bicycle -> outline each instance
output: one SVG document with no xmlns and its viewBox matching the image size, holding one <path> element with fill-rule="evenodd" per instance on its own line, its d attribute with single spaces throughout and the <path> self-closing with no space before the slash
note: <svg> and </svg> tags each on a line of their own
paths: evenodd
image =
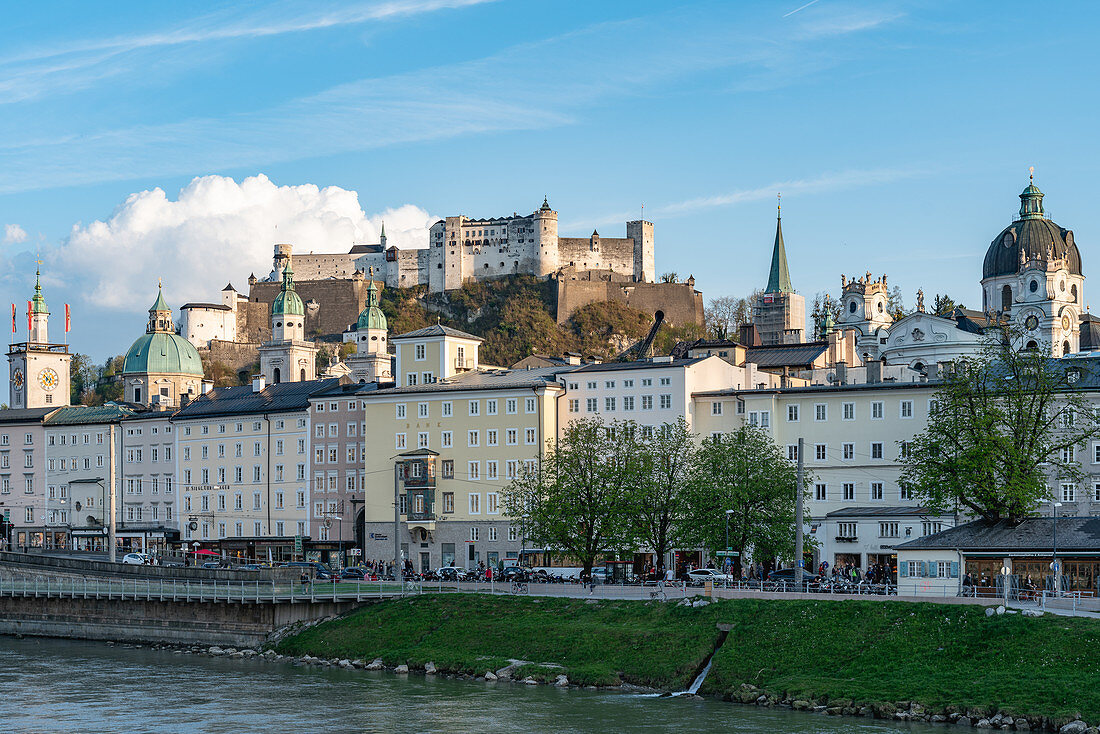
<svg viewBox="0 0 1100 734">
<path fill-rule="evenodd" d="M 666 602 L 668 599 L 665 589 L 665 584 L 662 580 L 656 583 L 656 589 L 648 593 L 651 599 L 659 599 Z"/>
<path fill-rule="evenodd" d="M 511 592 L 513 595 L 524 594 L 529 594 L 528 584 L 526 582 L 514 581 L 511 586 Z"/>
</svg>

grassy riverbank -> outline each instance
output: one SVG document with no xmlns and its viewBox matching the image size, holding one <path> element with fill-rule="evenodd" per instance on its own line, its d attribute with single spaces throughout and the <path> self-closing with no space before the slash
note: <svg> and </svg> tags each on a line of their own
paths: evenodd
<svg viewBox="0 0 1100 734">
<path fill-rule="evenodd" d="M 745 683 L 772 695 L 834 704 L 916 701 L 936 711 L 952 707 L 1006 711 L 1018 715 L 1068 718 L 1079 712 L 1087 721 L 1100 721 L 1100 620 L 1012 615 L 986 617 L 982 607 L 890 602 L 741 600 L 718 602 L 699 608 L 633 601 L 603 601 L 595 603 L 572 599 L 428 595 L 369 606 L 344 618 L 317 626 L 279 643 L 279 653 L 383 660 L 387 664 L 420 667 L 431 661 L 442 671 L 479 674 L 505 666 L 509 657 L 533 662 L 516 672 L 550 680 L 563 671 L 576 684 L 610 685 L 625 682 L 673 690 L 683 689 L 710 652 L 718 635 L 717 623 L 733 625 L 701 691 L 741 700 Z"/>
</svg>

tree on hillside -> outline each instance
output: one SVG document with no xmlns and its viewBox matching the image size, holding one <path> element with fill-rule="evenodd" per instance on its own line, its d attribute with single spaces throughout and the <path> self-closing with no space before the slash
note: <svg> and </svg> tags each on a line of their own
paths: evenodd
<svg viewBox="0 0 1100 734">
<path fill-rule="evenodd" d="M 222 361 L 212 361 L 207 357 L 203 359 L 205 379 L 212 380 L 215 387 L 231 386 L 235 386 L 239 384 L 238 374 Z"/>
<path fill-rule="evenodd" d="M 568 340 L 551 315 L 538 299 L 529 294 L 508 298 L 499 314 L 499 321 L 495 328 L 485 334 L 485 341 L 480 352 L 487 363 L 508 366 L 532 354 L 539 353 L 557 356 L 569 350 Z"/>
<path fill-rule="evenodd" d="M 705 438 L 696 456 L 694 471 L 688 492 L 684 534 L 692 543 L 714 551 L 725 547 L 727 510 L 733 510 L 729 515 L 729 547 L 741 554 L 735 559 L 734 571 L 739 574 L 741 562 L 747 552 L 766 564 L 774 557 L 793 557 L 796 486 L 796 468 L 766 431 L 756 426 L 745 425 L 732 432 Z M 806 477 L 806 487 L 813 479 Z"/>
<path fill-rule="evenodd" d="M 1039 501 L 1049 498 L 1048 478 L 1077 482 L 1084 476 L 1074 452 L 1100 433 L 1100 424 L 1087 401 L 1071 389 L 1082 373 L 1079 367 L 1065 365 L 1035 350 L 1017 350 L 1021 335 L 1008 327 L 995 329 L 981 357 L 958 361 L 936 393 L 925 430 L 902 446 L 903 480 L 928 507 L 940 512 L 961 508 L 985 520 L 1018 519 L 1033 513 Z"/>
<path fill-rule="evenodd" d="M 731 296 L 723 296 L 711 299 L 704 310 L 704 322 L 707 336 L 712 339 L 736 339 L 741 326 L 752 322 L 752 304 L 761 291 L 754 291 L 748 298 L 742 298 Z"/>
<path fill-rule="evenodd" d="M 99 366 L 92 362 L 88 354 L 76 353 L 72 356 L 70 368 L 70 402 L 74 405 L 82 404 L 86 397 L 90 398 L 94 390 L 99 374 Z"/>
<path fill-rule="evenodd" d="M 589 355 L 595 355 L 607 358 L 612 357 L 628 345 L 642 339 L 648 334 L 653 322 L 653 316 L 615 301 L 589 303 L 576 310 L 569 318 L 566 325 L 572 336 L 573 350 Z"/>
<path fill-rule="evenodd" d="M 608 424 L 599 419 L 579 419 L 568 424 L 560 438 L 548 440 L 546 452 L 535 470 L 518 477 L 503 490 L 503 508 L 508 515 L 521 520 L 526 538 L 544 546 L 566 552 L 582 566 L 584 575 L 588 575 L 597 559 L 609 550 L 623 547 L 628 539 L 627 500 L 641 470 L 641 461 L 633 425 L 615 422 Z"/>
<path fill-rule="evenodd" d="M 102 367 L 98 369 L 94 390 L 90 393 L 86 392 L 83 398 L 83 403 L 87 405 L 101 405 L 110 401 L 119 401 L 123 399 L 124 386 L 120 376 L 124 366 L 125 356 L 119 355 L 107 360 Z"/>
<path fill-rule="evenodd" d="M 637 480 L 631 488 L 625 507 L 633 539 L 654 552 L 659 570 L 663 569 L 666 554 L 681 541 L 697 447 L 695 439 L 683 417 L 676 422 L 664 424 L 656 429 L 652 437 L 641 441 L 639 445 L 642 465 Z"/>
</svg>

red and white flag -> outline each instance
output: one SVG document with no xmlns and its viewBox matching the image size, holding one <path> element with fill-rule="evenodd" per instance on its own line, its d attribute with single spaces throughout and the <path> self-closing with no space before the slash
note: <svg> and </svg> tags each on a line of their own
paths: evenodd
<svg viewBox="0 0 1100 734">
<path fill-rule="evenodd" d="M 65 333 L 69 333 L 71 328 L 71 324 L 70 305 L 65 303 Z"/>
<path fill-rule="evenodd" d="M 13 334 L 17 333 L 17 310 L 15 304 L 11 304 L 12 318 L 12 332 Z"/>
<path fill-rule="evenodd" d="M 32 302 L 28 300 L 27 305 L 27 309 L 28 337 L 32 329 L 32 316 L 33 312 L 32 307 Z"/>
</svg>

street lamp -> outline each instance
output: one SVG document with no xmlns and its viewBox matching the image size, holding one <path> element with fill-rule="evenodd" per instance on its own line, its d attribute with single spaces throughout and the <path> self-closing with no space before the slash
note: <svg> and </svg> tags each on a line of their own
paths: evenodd
<svg viewBox="0 0 1100 734">
<path fill-rule="evenodd" d="M 1057 510 L 1063 503 L 1052 500 L 1043 500 L 1043 504 L 1050 504 L 1053 508 L 1053 535 L 1052 562 L 1051 567 L 1054 574 L 1054 596 L 1060 596 L 1060 567 L 1057 560 Z"/>
<path fill-rule="evenodd" d="M 729 524 L 730 516 L 735 513 L 735 510 L 730 509 L 725 511 L 725 550 L 727 553 L 723 560 L 723 568 L 725 573 L 725 567 L 729 560 L 730 556 L 728 554 L 730 549 L 729 542 Z"/>
</svg>

